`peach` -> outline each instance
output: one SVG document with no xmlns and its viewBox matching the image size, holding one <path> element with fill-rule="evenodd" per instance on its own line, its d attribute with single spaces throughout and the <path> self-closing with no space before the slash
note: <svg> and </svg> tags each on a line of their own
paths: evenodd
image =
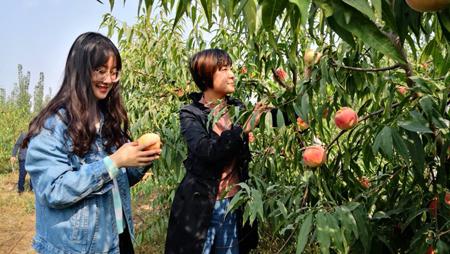
<svg viewBox="0 0 450 254">
<path fill-rule="evenodd" d="M 358 116 L 356 112 L 352 109 L 348 107 L 344 107 L 337 111 L 337 112 L 334 119 L 337 127 L 343 130 L 346 130 L 354 127 L 358 122 Z"/>
<path fill-rule="evenodd" d="M 315 51 L 312 49 L 306 49 L 304 53 L 303 59 L 306 66 L 310 66 L 314 64 L 315 60 Z"/>
<path fill-rule="evenodd" d="M 396 88 L 397 92 L 401 94 L 401 95 L 405 95 L 409 90 L 409 88 L 405 86 L 397 86 Z"/>
<path fill-rule="evenodd" d="M 248 71 L 246 66 L 243 66 L 240 71 L 241 74 L 247 74 L 247 70 Z"/>
<path fill-rule="evenodd" d="M 433 217 L 436 217 L 437 216 L 438 208 L 439 200 L 438 202 L 438 197 L 434 197 L 430 202 L 428 207 L 429 207 L 430 212 Z"/>
<path fill-rule="evenodd" d="M 255 137 L 253 133 L 254 132 L 249 132 L 248 135 L 248 139 L 249 143 L 251 143 L 255 142 Z"/>
<path fill-rule="evenodd" d="M 161 145 L 160 136 L 154 133 L 147 133 L 143 135 L 137 140 L 138 144 L 143 144 L 147 147 L 143 150 L 147 150 L 160 149 Z"/>
<path fill-rule="evenodd" d="M 304 120 L 303 122 L 303 119 L 300 117 L 298 117 L 296 121 L 297 121 L 297 125 L 299 126 L 300 130 L 304 130 L 308 128 L 309 128 L 308 122 L 307 124 Z"/>
<path fill-rule="evenodd" d="M 314 146 L 310 146 L 306 147 L 303 153 L 303 161 L 306 166 L 313 167 L 317 167 L 322 165 L 326 162 L 326 158 L 327 156 L 326 151 L 322 146 L 318 145 L 312 145 Z"/>
<path fill-rule="evenodd" d="M 361 185 L 364 189 L 368 189 L 371 185 L 369 179 L 365 177 L 361 177 L 359 180 L 359 181 Z"/>
<path fill-rule="evenodd" d="M 446 8 L 450 6 L 450 0 L 406 0 L 406 3 L 413 9 L 419 12 L 435 11 L 440 10 Z"/>
<path fill-rule="evenodd" d="M 275 72 L 276 76 L 282 81 L 283 81 L 287 78 L 287 74 L 282 68 L 278 68 Z"/>
<path fill-rule="evenodd" d="M 446 192 L 444 200 L 447 205 L 450 205 L 450 192 Z"/>
<path fill-rule="evenodd" d="M 435 252 L 433 246 L 430 245 L 427 250 L 426 254 L 435 254 Z"/>
</svg>

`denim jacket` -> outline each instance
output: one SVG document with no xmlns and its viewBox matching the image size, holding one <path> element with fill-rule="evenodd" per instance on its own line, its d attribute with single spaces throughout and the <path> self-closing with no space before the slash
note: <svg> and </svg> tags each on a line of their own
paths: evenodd
<svg viewBox="0 0 450 254">
<path fill-rule="evenodd" d="M 36 234 L 33 240 L 33 248 L 40 253 L 119 253 L 119 237 L 117 233 L 112 193 L 113 182 L 102 159 L 109 155 L 104 151 L 103 140 L 98 132 L 94 142 L 86 155 L 81 158 L 71 152 L 72 141 L 66 135 L 67 127 L 61 118 L 65 113 L 61 109 L 58 114 L 53 115 L 47 119 L 40 133 L 30 140 L 26 161 L 26 169 L 30 174 L 35 194 L 36 222 Z M 148 169 L 132 168 L 122 168 L 116 178 L 118 183 L 122 203 L 123 213 L 131 235 L 133 239 L 133 226 L 130 199 L 130 187 L 139 181 Z"/>
</svg>

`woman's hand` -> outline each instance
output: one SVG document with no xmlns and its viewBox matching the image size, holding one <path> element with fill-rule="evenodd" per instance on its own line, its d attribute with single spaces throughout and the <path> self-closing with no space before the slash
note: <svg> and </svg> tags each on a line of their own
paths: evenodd
<svg viewBox="0 0 450 254">
<path fill-rule="evenodd" d="M 110 156 L 111 159 L 115 164 L 118 168 L 123 167 L 140 167 L 149 165 L 153 160 L 159 159 L 160 154 L 162 149 L 143 150 L 147 147 L 144 143 L 139 145 L 137 142 L 130 142 L 123 145 L 115 152 Z"/>
<path fill-rule="evenodd" d="M 252 112 L 252 113 L 246 121 L 244 125 L 244 131 L 245 133 L 249 133 L 252 130 L 259 124 L 260 118 L 262 114 L 263 113 L 271 109 L 268 105 L 261 102 L 257 102 Z"/>
</svg>

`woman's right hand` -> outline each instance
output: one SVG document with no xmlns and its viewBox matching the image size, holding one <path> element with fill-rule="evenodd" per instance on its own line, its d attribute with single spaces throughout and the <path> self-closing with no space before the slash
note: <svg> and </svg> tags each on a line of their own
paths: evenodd
<svg viewBox="0 0 450 254">
<path fill-rule="evenodd" d="M 143 144 L 140 145 L 136 142 L 130 142 L 123 145 L 115 152 L 110 156 L 111 159 L 115 164 L 118 168 L 123 167 L 141 167 L 149 165 L 154 160 L 159 159 L 160 154 L 162 149 L 144 150 L 147 146 Z"/>
<path fill-rule="evenodd" d="M 271 109 L 272 108 L 262 102 L 257 102 L 251 114 L 246 121 L 243 128 L 245 133 L 249 133 L 252 130 L 259 124 L 260 118 L 262 114 L 263 113 Z"/>
</svg>

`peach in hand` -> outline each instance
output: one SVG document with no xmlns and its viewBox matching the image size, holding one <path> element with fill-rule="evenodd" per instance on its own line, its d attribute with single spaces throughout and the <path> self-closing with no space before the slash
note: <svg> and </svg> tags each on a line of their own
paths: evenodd
<svg viewBox="0 0 450 254">
<path fill-rule="evenodd" d="M 143 150 L 147 150 L 160 149 L 161 145 L 160 136 L 154 133 L 147 133 L 143 135 L 137 140 L 138 144 L 144 144 L 146 148 Z"/>
</svg>

